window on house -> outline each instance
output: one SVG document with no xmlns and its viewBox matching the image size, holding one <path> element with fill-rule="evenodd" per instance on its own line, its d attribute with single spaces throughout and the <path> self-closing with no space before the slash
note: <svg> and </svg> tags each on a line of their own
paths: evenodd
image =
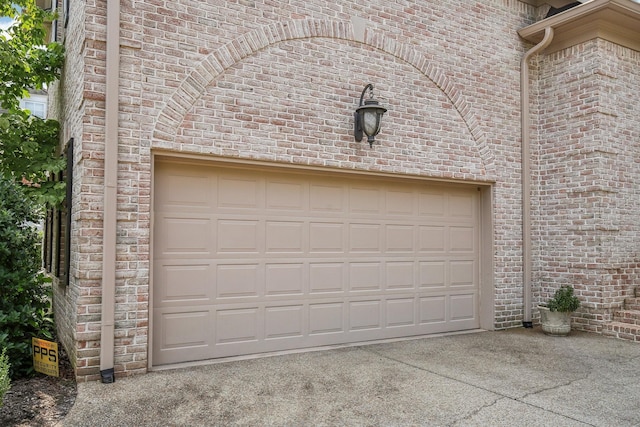
<svg viewBox="0 0 640 427">
<path fill-rule="evenodd" d="M 45 221 L 44 244 L 44 257 L 43 261 L 45 269 L 60 280 L 60 284 L 65 285 L 69 285 L 70 256 L 71 198 L 72 194 L 73 164 L 73 137 L 68 143 L 66 152 L 67 164 L 66 170 L 61 172 L 50 178 L 54 181 L 66 181 L 66 196 L 64 202 L 58 207 L 48 209 Z"/>
<path fill-rule="evenodd" d="M 46 101 L 30 99 L 23 99 L 20 103 L 21 108 L 29 110 L 32 115 L 43 119 L 46 118 L 47 106 Z"/>
<path fill-rule="evenodd" d="M 66 211 L 66 199 L 61 206 L 54 208 L 48 208 L 45 223 L 45 241 L 44 266 L 49 273 L 61 279 L 65 279 L 65 261 L 64 257 L 65 251 L 65 238 Z M 65 173 L 61 172 L 49 178 L 53 181 L 61 181 L 65 179 Z"/>
<path fill-rule="evenodd" d="M 63 0 L 63 14 L 64 24 L 64 28 L 67 28 L 69 19 L 69 1 L 71 0 Z"/>
</svg>

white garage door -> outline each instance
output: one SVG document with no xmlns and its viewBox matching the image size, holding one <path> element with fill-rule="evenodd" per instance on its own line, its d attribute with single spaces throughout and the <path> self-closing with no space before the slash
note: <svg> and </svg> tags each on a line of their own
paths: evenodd
<svg viewBox="0 0 640 427">
<path fill-rule="evenodd" d="M 479 193 L 475 187 L 438 185 L 427 181 L 392 180 L 388 178 L 282 169 L 156 161 L 154 184 L 153 291 L 153 365 L 157 365 L 255 353 L 478 328 L 479 272 Z"/>
</svg>

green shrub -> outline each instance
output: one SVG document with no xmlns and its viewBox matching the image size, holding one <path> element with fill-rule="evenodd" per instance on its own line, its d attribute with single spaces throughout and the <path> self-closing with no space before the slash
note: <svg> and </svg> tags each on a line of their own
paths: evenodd
<svg viewBox="0 0 640 427">
<path fill-rule="evenodd" d="M 572 294 L 575 292 L 571 286 L 563 286 L 555 292 L 554 297 L 547 302 L 547 306 L 551 311 L 564 312 L 574 312 L 580 306 L 580 302 L 578 298 Z"/>
<path fill-rule="evenodd" d="M 9 371 L 10 365 L 6 353 L 6 349 L 3 349 L 0 355 L 0 407 L 4 406 L 3 405 L 3 399 L 5 394 L 10 388 L 10 382 Z"/>
<path fill-rule="evenodd" d="M 38 337 L 51 339 L 53 335 L 53 321 L 51 317 L 51 305 L 49 280 L 39 272 L 41 266 L 40 243 L 40 233 L 34 225 L 40 221 L 39 209 L 24 193 L 22 189 L 12 182 L 0 176 L 0 348 L 5 349 L 11 365 L 10 376 L 16 378 L 33 373 L 33 366 L 31 352 L 31 337 Z"/>
</svg>

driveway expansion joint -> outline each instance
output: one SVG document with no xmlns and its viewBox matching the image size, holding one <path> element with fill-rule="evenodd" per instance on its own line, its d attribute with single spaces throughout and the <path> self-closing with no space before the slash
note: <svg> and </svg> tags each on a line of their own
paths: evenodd
<svg viewBox="0 0 640 427">
<path fill-rule="evenodd" d="M 494 394 L 500 396 L 490 403 L 482 406 L 472 413 L 455 422 L 461 421 L 473 416 L 505 399 L 515 401 L 533 408 L 539 409 L 570 420 L 584 424 L 586 426 L 597 427 L 594 425 L 559 412 L 530 403 L 523 400 L 527 397 L 540 393 L 568 386 L 576 382 L 587 379 L 589 375 L 572 380 L 568 382 L 528 393 L 520 397 L 513 397 L 497 391 L 489 389 L 485 387 L 465 381 L 437 372 L 425 368 L 399 359 L 394 358 L 370 349 L 362 348 L 365 351 L 391 361 L 437 376 Z"/>
</svg>

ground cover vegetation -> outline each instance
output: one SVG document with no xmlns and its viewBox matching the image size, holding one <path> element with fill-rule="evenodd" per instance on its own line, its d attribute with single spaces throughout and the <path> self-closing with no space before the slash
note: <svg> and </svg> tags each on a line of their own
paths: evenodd
<svg viewBox="0 0 640 427">
<path fill-rule="evenodd" d="M 0 356 L 0 407 L 2 407 L 3 403 L 4 396 L 10 387 L 9 366 L 8 358 L 6 354 L 6 349 L 2 349 Z"/>
</svg>

